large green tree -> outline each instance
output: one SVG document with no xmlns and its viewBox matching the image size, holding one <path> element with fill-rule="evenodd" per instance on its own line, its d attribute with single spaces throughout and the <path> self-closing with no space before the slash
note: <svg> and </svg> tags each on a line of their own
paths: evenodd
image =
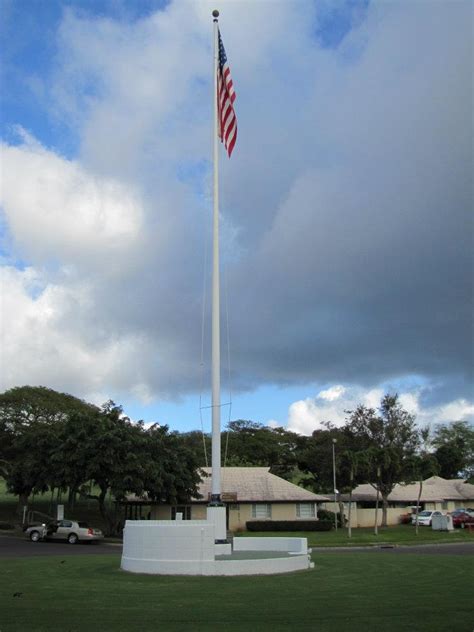
<svg viewBox="0 0 474 632">
<path fill-rule="evenodd" d="M 184 446 L 193 452 L 200 467 L 204 467 L 210 465 L 211 459 L 211 434 L 206 434 L 198 430 L 194 430 L 179 434 L 179 439 L 183 446 Z"/>
<path fill-rule="evenodd" d="M 57 445 L 62 426 L 72 415 L 78 413 L 91 414 L 98 410 L 96 407 L 66 393 L 61 393 L 45 387 L 22 386 L 9 389 L 0 395 L 0 460 L 9 491 L 19 496 L 19 506 L 26 504 L 28 496 L 33 492 L 40 492 L 55 486 L 55 473 L 49 462 L 52 453 Z"/>
<path fill-rule="evenodd" d="M 235 420 L 228 424 L 227 432 L 222 433 L 222 442 L 223 462 L 229 466 L 268 466 L 272 473 L 289 478 L 297 465 L 297 452 L 303 440 L 297 434 L 280 427 L 272 428 L 250 420 Z"/>
<path fill-rule="evenodd" d="M 411 464 L 419 446 L 419 435 L 414 416 L 402 408 L 397 395 L 386 394 L 383 398 L 378 413 L 373 409 L 360 405 L 356 410 L 352 411 L 346 424 L 346 428 L 352 438 L 357 441 L 358 449 L 364 452 L 364 460 L 363 475 L 380 493 L 382 500 L 382 525 L 387 526 L 387 519 L 388 497 L 397 483 L 406 480 L 410 475 Z"/>
<path fill-rule="evenodd" d="M 124 415 L 121 407 L 109 402 L 92 416 L 79 413 L 70 416 L 63 426 L 63 433 L 53 457 L 55 472 L 65 487 L 80 489 L 91 498 L 97 501 L 99 510 L 111 533 L 115 531 L 117 524 L 115 510 L 106 500 L 109 495 L 115 500 L 124 500 L 128 494 L 144 495 L 154 501 L 173 504 L 187 501 L 196 494 L 199 481 L 199 463 L 192 450 L 183 445 L 177 433 L 169 433 L 168 427 L 155 425 L 147 430 L 142 422 L 133 423 Z M 93 483 L 96 493 L 89 493 L 89 482 Z"/>
<path fill-rule="evenodd" d="M 434 455 L 439 465 L 439 475 L 444 478 L 450 479 L 460 477 L 469 478 L 474 477 L 474 427 L 466 421 L 457 421 L 449 424 L 441 424 L 436 427 L 432 441 L 434 449 Z"/>
<path fill-rule="evenodd" d="M 87 493 L 98 502 L 99 509 L 111 533 L 116 526 L 114 512 L 106 501 L 107 495 L 119 501 L 129 493 L 144 494 L 156 501 L 173 503 L 187 501 L 198 492 L 200 461 L 195 454 L 181 439 L 178 433 L 169 433 L 168 428 L 157 426 L 147 429 L 142 422 L 134 423 L 124 416 L 122 408 L 110 401 L 100 409 L 72 396 L 42 387 L 20 387 L 0 394 L 0 439 L 2 439 L 0 461 L 9 492 L 19 495 L 21 505 L 26 504 L 30 493 L 57 489 L 69 490 L 71 499 L 79 491 Z"/>
</svg>

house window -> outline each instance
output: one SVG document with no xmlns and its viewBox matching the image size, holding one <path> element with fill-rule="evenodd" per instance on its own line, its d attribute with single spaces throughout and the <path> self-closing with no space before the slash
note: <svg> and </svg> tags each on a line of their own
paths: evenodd
<svg viewBox="0 0 474 632">
<path fill-rule="evenodd" d="M 315 518 L 316 516 L 315 503 L 297 503 L 296 508 L 296 512 L 297 518 L 308 519 Z"/>
<path fill-rule="evenodd" d="M 440 507 L 444 510 L 447 510 L 448 508 L 448 501 L 442 501 L 442 507 Z"/>
<path fill-rule="evenodd" d="M 272 512 L 271 511 L 271 504 L 265 503 L 252 504 L 252 518 L 259 519 L 271 519 Z"/>
</svg>

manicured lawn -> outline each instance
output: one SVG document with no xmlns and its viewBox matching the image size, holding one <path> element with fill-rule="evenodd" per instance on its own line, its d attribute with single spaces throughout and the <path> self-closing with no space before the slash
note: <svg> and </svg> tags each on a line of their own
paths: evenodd
<svg viewBox="0 0 474 632">
<path fill-rule="evenodd" d="M 358 528 L 352 530 L 352 538 L 348 537 L 347 529 L 338 529 L 337 534 L 334 530 L 327 532 L 258 532 L 254 533 L 248 532 L 236 534 L 240 537 L 279 537 L 307 537 L 308 545 L 314 547 L 321 547 L 374 545 L 388 543 L 404 545 L 415 544 L 464 541 L 469 542 L 474 542 L 474 533 L 470 533 L 464 529 L 457 529 L 452 532 L 433 531 L 430 527 L 419 527 L 419 532 L 417 536 L 413 525 L 399 525 L 379 529 L 376 537 L 373 528 Z"/>
<path fill-rule="evenodd" d="M 2 560 L 0 578 L 0 628 L 1 632 L 26 631 L 95 632 L 149 630 L 231 630 L 315 630 L 319 632 L 371 631 L 384 632 L 416 631 L 445 632 L 452 629 L 469 632 L 473 629 L 472 588 L 474 577 L 472 558 L 459 556 L 405 555 L 351 552 L 342 554 L 332 553 L 314 553 L 315 570 L 279 576 L 230 578 L 166 577 L 127 574 L 119 570 L 120 556 L 74 556 Z"/>
</svg>

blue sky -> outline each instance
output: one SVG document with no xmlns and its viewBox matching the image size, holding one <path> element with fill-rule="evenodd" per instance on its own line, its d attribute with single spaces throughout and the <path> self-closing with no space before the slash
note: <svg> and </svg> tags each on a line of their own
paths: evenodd
<svg viewBox="0 0 474 632">
<path fill-rule="evenodd" d="M 212 89 L 211 10 L 219 7 L 221 29 L 237 92 L 238 142 L 231 160 L 221 159 L 222 248 L 229 308 L 232 385 L 223 370 L 223 402 L 232 387 L 232 418 L 251 419 L 308 433 L 328 419 L 341 424 L 347 410 L 361 402 L 376 406 L 385 390 L 396 390 L 421 424 L 473 419 L 472 260 L 472 34 L 469 2 L 376 3 L 338 0 L 288 2 L 84 1 L 2 2 L 1 130 L 3 175 L 1 205 L 3 309 L 1 389 L 23 384 L 41 384 L 100 403 L 111 397 L 133 418 L 166 423 L 179 431 L 199 427 L 203 279 L 209 288 L 206 252 L 210 238 Z M 209 404 L 209 329 L 206 317 L 203 402 Z M 208 409 L 202 414 L 209 427 Z"/>
</svg>

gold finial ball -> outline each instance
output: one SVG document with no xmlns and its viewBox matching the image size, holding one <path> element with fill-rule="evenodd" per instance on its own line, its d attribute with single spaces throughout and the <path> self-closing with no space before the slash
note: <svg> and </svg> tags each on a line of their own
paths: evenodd
<svg viewBox="0 0 474 632">
<path fill-rule="evenodd" d="M 217 10 L 213 10 L 212 15 L 214 18 L 218 18 L 219 16 L 219 11 Z"/>
</svg>

